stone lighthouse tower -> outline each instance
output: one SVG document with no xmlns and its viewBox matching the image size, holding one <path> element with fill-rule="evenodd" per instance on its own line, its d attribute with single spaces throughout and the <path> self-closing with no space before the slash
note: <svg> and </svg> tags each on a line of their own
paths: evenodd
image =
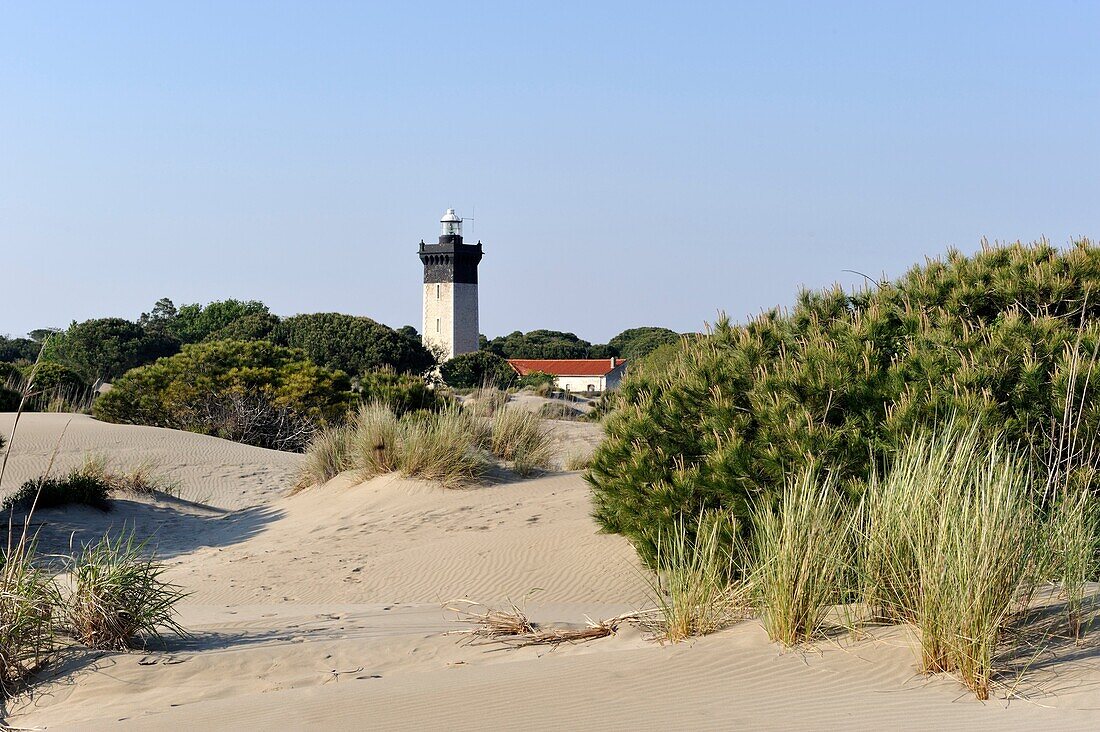
<svg viewBox="0 0 1100 732">
<path fill-rule="evenodd" d="M 477 269 L 483 255 L 481 241 L 475 245 L 463 243 L 462 220 L 453 209 L 448 209 L 441 219 L 441 232 L 437 245 L 420 242 L 419 255 L 424 267 L 423 314 L 422 338 L 425 346 L 448 359 L 461 354 L 477 351 L 479 347 L 478 283 Z"/>
</svg>

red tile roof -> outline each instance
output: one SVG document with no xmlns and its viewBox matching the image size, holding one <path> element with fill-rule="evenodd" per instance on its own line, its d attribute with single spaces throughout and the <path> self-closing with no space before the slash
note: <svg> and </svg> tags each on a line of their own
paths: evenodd
<svg viewBox="0 0 1100 732">
<path fill-rule="evenodd" d="M 509 359 L 508 363 L 522 376 L 536 371 L 557 376 L 604 376 L 625 364 L 625 360 L 617 359 L 613 368 L 611 358 L 606 359 Z"/>
</svg>

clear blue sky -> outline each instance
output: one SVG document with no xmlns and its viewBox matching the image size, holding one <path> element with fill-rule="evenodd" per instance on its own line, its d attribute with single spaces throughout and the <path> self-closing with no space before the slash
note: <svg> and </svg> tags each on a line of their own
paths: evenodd
<svg viewBox="0 0 1100 732">
<path fill-rule="evenodd" d="M 541 327 L 569 330 L 596 342 L 643 323 L 696 331 L 720 309 L 739 319 L 793 299 L 798 287 L 860 280 L 843 270 L 898 276 L 911 264 L 955 246 L 973 252 L 981 240 L 1100 235 L 1100 3 L 984 3 L 606 3 L 584 2 L 470 4 L 334 2 L 4 3 L 0 15 L 0 334 L 112 314 L 133 318 L 163 295 L 185 303 L 231 297 L 263 299 L 279 314 L 332 310 L 367 315 L 393 326 L 419 324 L 421 273 L 415 245 L 438 235 L 438 217 L 449 205 L 477 219 L 466 228 L 486 244 L 481 273 L 482 330 L 489 336 Z"/>
</svg>

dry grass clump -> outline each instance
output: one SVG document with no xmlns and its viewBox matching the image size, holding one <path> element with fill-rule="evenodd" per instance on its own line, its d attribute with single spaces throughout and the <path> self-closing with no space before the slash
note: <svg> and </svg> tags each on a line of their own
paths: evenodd
<svg viewBox="0 0 1100 732">
<path fill-rule="evenodd" d="M 326 482 L 342 471 L 354 469 L 365 479 L 398 471 L 406 476 L 438 482 L 447 487 L 455 487 L 481 480 L 490 467 L 489 453 L 507 463 L 522 477 L 550 466 L 553 455 L 553 437 L 543 420 L 536 415 L 519 409 L 497 409 L 503 403 L 496 395 L 506 395 L 498 390 L 482 390 L 486 395 L 474 400 L 473 404 L 494 403 L 492 418 L 484 416 L 484 409 L 451 405 L 437 412 L 419 411 L 397 416 L 391 407 L 379 402 L 363 404 L 349 426 L 319 431 L 307 448 L 295 490 Z"/>
<path fill-rule="evenodd" d="M 488 462 L 473 442 L 473 430 L 470 417 L 459 408 L 452 407 L 438 413 L 423 415 L 413 415 L 401 422 L 401 432 L 398 451 L 398 468 L 403 475 L 437 482 L 446 487 L 456 487 L 479 480 L 488 469 Z"/>
<path fill-rule="evenodd" d="M 75 473 L 104 483 L 112 493 L 125 493 L 141 495 L 154 495 L 159 492 L 174 495 L 179 495 L 179 484 L 168 479 L 159 473 L 159 463 L 149 457 L 130 467 L 114 467 L 110 458 L 102 453 L 86 453 L 81 467 Z"/>
<path fill-rule="evenodd" d="M 474 390 L 467 399 L 464 406 L 471 414 L 477 417 L 490 418 L 503 409 L 509 398 L 509 393 L 494 386 L 487 385 Z"/>
<path fill-rule="evenodd" d="M 346 427 L 323 428 L 317 431 L 307 447 L 299 469 L 299 478 L 294 490 L 299 490 L 314 485 L 322 485 L 340 473 L 353 467 L 351 452 L 351 434 Z"/>
<path fill-rule="evenodd" d="M 400 441 L 402 437 L 402 430 L 398 418 L 390 406 L 377 402 L 362 405 L 349 431 L 349 448 L 351 465 L 365 478 L 392 472 L 398 469 L 400 458 Z"/>
<path fill-rule="evenodd" d="M 1059 587 L 1065 599 L 1066 618 L 1072 638 L 1080 640 L 1082 634 L 1083 611 L 1088 583 L 1100 576 L 1100 557 L 1097 552 L 1100 545 L 1100 501 L 1087 486 L 1071 487 L 1067 486 L 1052 509 L 1048 527 L 1048 575 Z"/>
<path fill-rule="evenodd" d="M 752 576 L 753 596 L 764 626 L 772 640 L 790 646 L 810 640 L 821 630 L 828 608 L 845 600 L 843 590 L 852 551 L 852 515 L 844 509 L 838 488 L 831 477 L 820 478 L 814 470 L 806 469 L 796 478 L 788 481 L 776 510 L 761 506 L 754 511 L 756 568 Z"/>
<path fill-rule="evenodd" d="M 543 420 L 538 414 L 523 409 L 501 409 L 493 418 L 490 445 L 491 452 L 500 459 L 512 463 L 513 471 L 522 476 L 527 476 L 536 470 L 549 468 L 553 457 L 553 436 Z"/>
<path fill-rule="evenodd" d="M 175 604 L 186 595 L 176 586 L 160 580 L 165 567 L 154 559 L 144 556 L 144 544 L 135 542 L 131 535 L 113 540 L 107 535 L 96 545 L 86 547 L 71 568 L 72 589 L 65 606 L 67 624 L 74 638 L 88 647 L 120 650 L 132 647 L 145 637 L 160 637 L 164 628 L 182 636 L 185 632 L 175 619 Z"/>
<path fill-rule="evenodd" d="M 590 465 L 592 460 L 592 456 L 591 452 L 572 452 L 566 456 L 563 465 L 564 469 L 568 471 L 582 471 L 587 470 Z"/>
<path fill-rule="evenodd" d="M 744 615 L 747 608 L 748 592 L 746 584 L 732 581 L 735 571 L 733 554 L 724 545 L 722 538 L 723 518 L 704 515 L 692 530 L 682 519 L 673 533 L 658 536 L 655 572 L 649 577 L 653 599 L 658 609 L 660 636 L 672 642 L 679 642 L 689 637 L 711 633 L 729 625 Z"/>
</svg>

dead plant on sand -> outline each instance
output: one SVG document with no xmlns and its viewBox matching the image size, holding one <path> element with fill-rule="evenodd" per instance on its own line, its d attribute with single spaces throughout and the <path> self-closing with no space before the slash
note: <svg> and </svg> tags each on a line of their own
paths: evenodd
<svg viewBox="0 0 1100 732">
<path fill-rule="evenodd" d="M 471 628 L 455 631 L 451 634 L 466 636 L 465 642 L 472 645 L 499 644 L 515 648 L 540 645 L 553 646 L 586 642 L 614 635 L 624 623 L 644 623 L 653 613 L 646 611 L 630 612 L 597 622 L 587 617 L 585 627 L 536 624 L 529 619 L 523 608 L 510 601 L 505 609 L 497 609 L 469 600 L 455 600 L 444 608 L 457 614 L 456 622 L 471 624 Z"/>
</svg>

